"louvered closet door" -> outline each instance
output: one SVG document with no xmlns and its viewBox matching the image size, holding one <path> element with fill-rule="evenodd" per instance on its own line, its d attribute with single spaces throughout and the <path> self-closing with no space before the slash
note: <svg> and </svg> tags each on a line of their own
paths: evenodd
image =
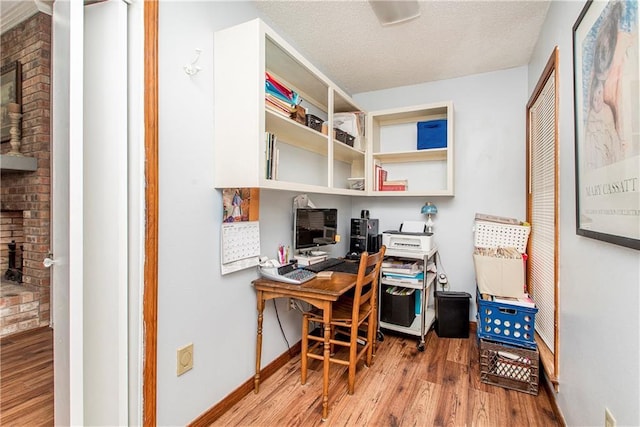
<svg viewBox="0 0 640 427">
<path fill-rule="evenodd" d="M 555 352 L 554 346 L 555 322 L 555 279 L 556 270 L 555 266 L 556 204 L 556 146 L 555 123 L 556 119 L 555 80 L 555 70 L 549 77 L 540 95 L 530 110 L 530 144 L 531 162 L 530 166 L 531 218 L 531 233 L 529 250 L 530 276 L 530 284 L 535 302 L 539 310 L 536 316 L 535 329 L 551 351 Z"/>
</svg>

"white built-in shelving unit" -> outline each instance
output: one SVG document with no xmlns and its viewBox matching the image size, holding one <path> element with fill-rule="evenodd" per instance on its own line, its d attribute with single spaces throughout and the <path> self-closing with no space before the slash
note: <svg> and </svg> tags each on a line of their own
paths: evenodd
<svg viewBox="0 0 640 427">
<path fill-rule="evenodd" d="M 366 155 L 365 150 L 351 147 L 331 137 L 266 108 L 265 103 L 265 71 L 299 94 L 308 112 L 328 122 L 328 129 L 333 129 L 333 113 L 361 111 L 351 98 L 263 22 L 256 19 L 216 33 L 214 41 L 215 66 L 214 73 L 214 89 L 215 187 L 253 187 L 334 194 L 363 195 L 365 190 L 351 190 L 348 178 L 364 177 Z M 265 132 L 276 134 L 279 153 L 276 173 L 272 179 L 267 179 L 266 146 Z"/>
<path fill-rule="evenodd" d="M 377 111 L 368 113 L 368 124 L 367 133 L 369 141 L 368 154 L 369 175 L 368 186 L 369 194 L 389 196 L 454 196 L 454 142 L 453 133 L 454 127 L 452 102 L 436 103 Z M 447 119 L 447 146 L 443 148 L 417 149 L 417 122 Z M 378 164 L 388 172 L 387 180 L 406 180 L 408 184 L 407 191 L 377 191 L 374 186 L 376 177 L 374 165 Z"/>
<path fill-rule="evenodd" d="M 367 138 L 352 147 L 329 136 L 268 109 L 265 102 L 265 71 L 300 95 L 307 112 L 327 122 L 327 129 L 333 129 L 333 114 L 362 111 L 350 97 L 261 20 L 256 19 L 214 33 L 214 187 L 219 188 L 248 187 L 329 194 L 395 196 L 453 195 L 453 108 L 451 102 L 375 112 L 367 115 Z M 447 148 L 442 149 L 417 150 L 415 129 L 417 121 L 446 118 L 448 122 Z M 408 191 L 373 191 L 374 163 L 383 165 L 393 177 L 409 180 Z M 276 135 L 278 152 L 276 170 L 269 178 L 268 173 L 266 132 Z M 356 177 L 366 181 L 363 189 L 351 189 Z"/>
</svg>

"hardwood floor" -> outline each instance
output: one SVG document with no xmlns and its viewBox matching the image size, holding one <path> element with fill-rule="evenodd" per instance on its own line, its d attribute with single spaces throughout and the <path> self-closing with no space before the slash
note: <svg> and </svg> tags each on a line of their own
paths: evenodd
<svg viewBox="0 0 640 427">
<path fill-rule="evenodd" d="M 0 342 L 0 426 L 52 426 L 54 422 L 53 351 L 53 331 L 49 326 L 2 338 Z"/>
<path fill-rule="evenodd" d="M 478 348 L 473 334 L 469 339 L 440 339 L 432 330 L 427 337 L 426 351 L 417 351 L 415 338 L 386 334 L 384 342 L 378 343 L 377 356 L 372 367 L 358 366 L 355 394 L 350 396 L 346 391 L 346 369 L 332 364 L 330 386 L 330 412 L 327 422 L 321 422 L 321 398 L 322 374 L 320 361 L 310 361 L 307 385 L 300 385 L 300 355 L 295 357 L 261 384 L 260 394 L 250 393 L 211 425 L 220 426 L 485 426 L 550 426 L 563 425 L 556 418 L 546 388 L 541 385 L 539 395 L 535 396 L 481 383 L 479 377 Z M 0 426 L 53 426 L 53 331 L 48 327 L 0 339 Z"/>
<path fill-rule="evenodd" d="M 405 337 L 386 334 L 383 342 L 378 344 L 377 354 L 373 367 L 367 368 L 360 362 L 356 376 L 355 394 L 347 395 L 347 369 L 333 364 L 330 372 L 329 419 L 321 422 L 321 398 L 322 374 L 320 361 L 310 361 L 307 385 L 300 385 L 300 355 L 296 356 L 277 372 L 262 383 L 258 394 L 250 393 L 212 424 L 218 426 L 462 426 L 551 426 L 562 425 L 555 415 L 552 403 L 545 387 L 541 384 L 538 396 L 481 383 L 477 344 L 473 334 L 467 339 L 439 338 L 432 330 L 427 337 L 426 351 L 417 351 L 416 337 Z"/>
</svg>

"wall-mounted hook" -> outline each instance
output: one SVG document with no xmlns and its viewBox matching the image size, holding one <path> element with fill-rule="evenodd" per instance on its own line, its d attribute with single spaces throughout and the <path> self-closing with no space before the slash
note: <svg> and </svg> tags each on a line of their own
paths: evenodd
<svg viewBox="0 0 640 427">
<path fill-rule="evenodd" d="M 196 49 L 195 50 L 196 54 L 195 58 L 191 63 L 184 66 L 184 70 L 187 75 L 191 76 L 195 75 L 201 71 L 201 67 L 199 67 L 195 65 L 198 61 L 200 57 L 202 50 L 198 48 Z"/>
</svg>

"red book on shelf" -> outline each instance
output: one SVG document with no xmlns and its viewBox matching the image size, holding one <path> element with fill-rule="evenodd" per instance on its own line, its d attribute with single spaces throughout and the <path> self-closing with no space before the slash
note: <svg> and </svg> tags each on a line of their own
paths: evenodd
<svg viewBox="0 0 640 427">
<path fill-rule="evenodd" d="M 382 191 L 406 191 L 407 187 L 403 184 L 388 184 L 386 185 L 384 184 L 380 186 L 379 190 Z"/>
<path fill-rule="evenodd" d="M 379 171 L 377 179 L 378 186 L 378 190 L 383 191 L 382 188 L 384 184 L 384 180 L 385 182 L 387 177 L 388 172 L 384 169 L 380 168 Z"/>
</svg>

